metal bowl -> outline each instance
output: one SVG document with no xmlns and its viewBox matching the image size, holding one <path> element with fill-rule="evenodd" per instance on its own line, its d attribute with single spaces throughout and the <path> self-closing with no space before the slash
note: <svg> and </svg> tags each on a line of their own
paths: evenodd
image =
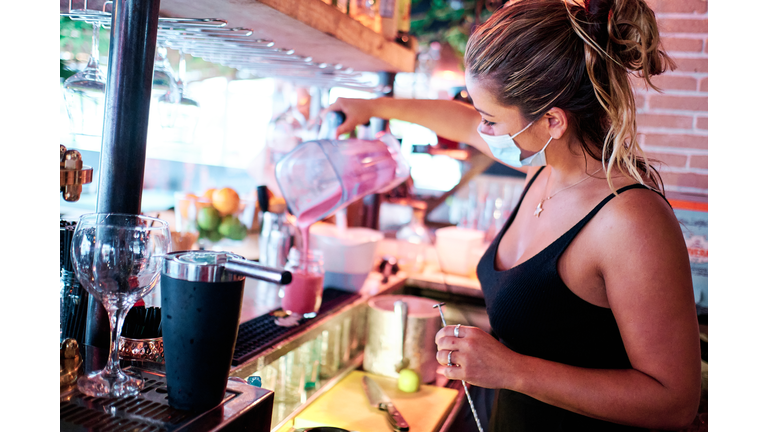
<svg viewBox="0 0 768 432">
<path fill-rule="evenodd" d="M 151 361 L 159 363 L 164 363 L 164 356 L 163 341 L 162 337 L 145 339 L 134 339 L 121 336 L 119 340 L 119 354 L 121 358 L 147 361 Z"/>
</svg>

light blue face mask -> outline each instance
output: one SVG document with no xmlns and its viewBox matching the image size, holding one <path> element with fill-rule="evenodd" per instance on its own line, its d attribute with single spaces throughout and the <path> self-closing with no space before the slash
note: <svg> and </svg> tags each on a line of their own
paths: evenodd
<svg viewBox="0 0 768 432">
<path fill-rule="evenodd" d="M 513 135 L 501 135 L 495 136 L 482 133 L 479 125 L 477 131 L 483 139 L 488 145 L 494 157 L 503 163 L 513 167 L 519 168 L 525 166 L 542 166 L 546 165 L 545 150 L 554 137 L 551 137 L 540 151 L 525 159 L 521 159 L 522 155 L 521 150 L 513 139 L 530 127 L 534 122 L 530 122 L 527 126 L 517 133 Z"/>
</svg>

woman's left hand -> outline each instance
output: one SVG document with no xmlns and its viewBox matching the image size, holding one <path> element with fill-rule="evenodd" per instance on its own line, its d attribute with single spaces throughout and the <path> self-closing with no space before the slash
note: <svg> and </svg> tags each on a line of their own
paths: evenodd
<svg viewBox="0 0 768 432">
<path fill-rule="evenodd" d="M 515 375 L 508 373 L 514 370 L 514 364 L 518 355 L 487 333 L 480 329 L 475 327 L 460 325 L 458 331 L 455 330 L 457 326 L 451 325 L 443 328 L 437 333 L 435 339 L 438 351 L 436 356 L 439 364 L 437 372 L 452 380 L 463 380 L 473 385 L 488 388 L 512 388 L 512 384 L 506 382 L 507 377 Z M 448 366 L 448 357 L 450 350 L 452 366 Z"/>
</svg>

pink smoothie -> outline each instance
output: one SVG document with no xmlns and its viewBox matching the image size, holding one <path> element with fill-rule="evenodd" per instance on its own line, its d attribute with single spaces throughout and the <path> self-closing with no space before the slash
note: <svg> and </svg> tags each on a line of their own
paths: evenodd
<svg viewBox="0 0 768 432">
<path fill-rule="evenodd" d="M 301 271 L 292 272 L 292 282 L 283 288 L 284 295 L 281 301 L 282 310 L 299 314 L 316 313 L 319 309 L 322 301 L 323 283 L 323 274 L 308 273 Z"/>
<path fill-rule="evenodd" d="M 338 170 L 341 182 L 336 188 L 324 191 L 323 196 L 297 196 L 298 205 L 293 206 L 296 213 L 296 224 L 301 236 L 302 243 L 301 254 L 301 262 L 307 262 L 310 248 L 309 227 L 334 212 L 340 210 L 364 196 L 380 191 L 397 181 L 397 163 L 384 143 L 377 141 L 354 140 L 355 142 L 340 146 L 327 153 L 329 160 Z M 282 300 L 283 309 L 296 313 L 309 313 L 318 311 L 322 297 L 323 276 L 299 271 L 294 271 L 292 283 L 284 288 L 285 295 Z"/>
</svg>

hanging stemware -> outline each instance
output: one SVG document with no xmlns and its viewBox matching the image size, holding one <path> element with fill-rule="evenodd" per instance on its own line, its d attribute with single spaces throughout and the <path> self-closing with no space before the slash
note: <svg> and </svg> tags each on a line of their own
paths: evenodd
<svg viewBox="0 0 768 432">
<path fill-rule="evenodd" d="M 70 131 L 74 134 L 97 136 L 102 136 L 104 116 L 106 80 L 99 67 L 99 29 L 100 25 L 98 21 L 93 21 L 93 29 L 91 55 L 85 68 L 70 77 L 64 82 L 63 87 L 67 111 L 70 122 Z"/>
<path fill-rule="evenodd" d="M 180 94 L 178 110 L 178 115 L 176 119 L 176 126 L 179 130 L 179 141 L 186 143 L 192 143 L 194 140 L 194 134 L 199 118 L 200 106 L 198 102 L 190 98 L 186 97 L 185 93 L 186 89 L 186 64 L 185 55 L 183 51 L 179 48 L 179 59 L 177 85 Z"/>
<path fill-rule="evenodd" d="M 155 55 L 153 75 L 151 95 L 150 122 L 158 125 L 163 128 L 172 128 L 175 124 L 177 112 L 177 104 L 180 99 L 180 94 L 176 77 L 167 58 L 167 48 L 161 46 L 157 46 Z"/>
</svg>

